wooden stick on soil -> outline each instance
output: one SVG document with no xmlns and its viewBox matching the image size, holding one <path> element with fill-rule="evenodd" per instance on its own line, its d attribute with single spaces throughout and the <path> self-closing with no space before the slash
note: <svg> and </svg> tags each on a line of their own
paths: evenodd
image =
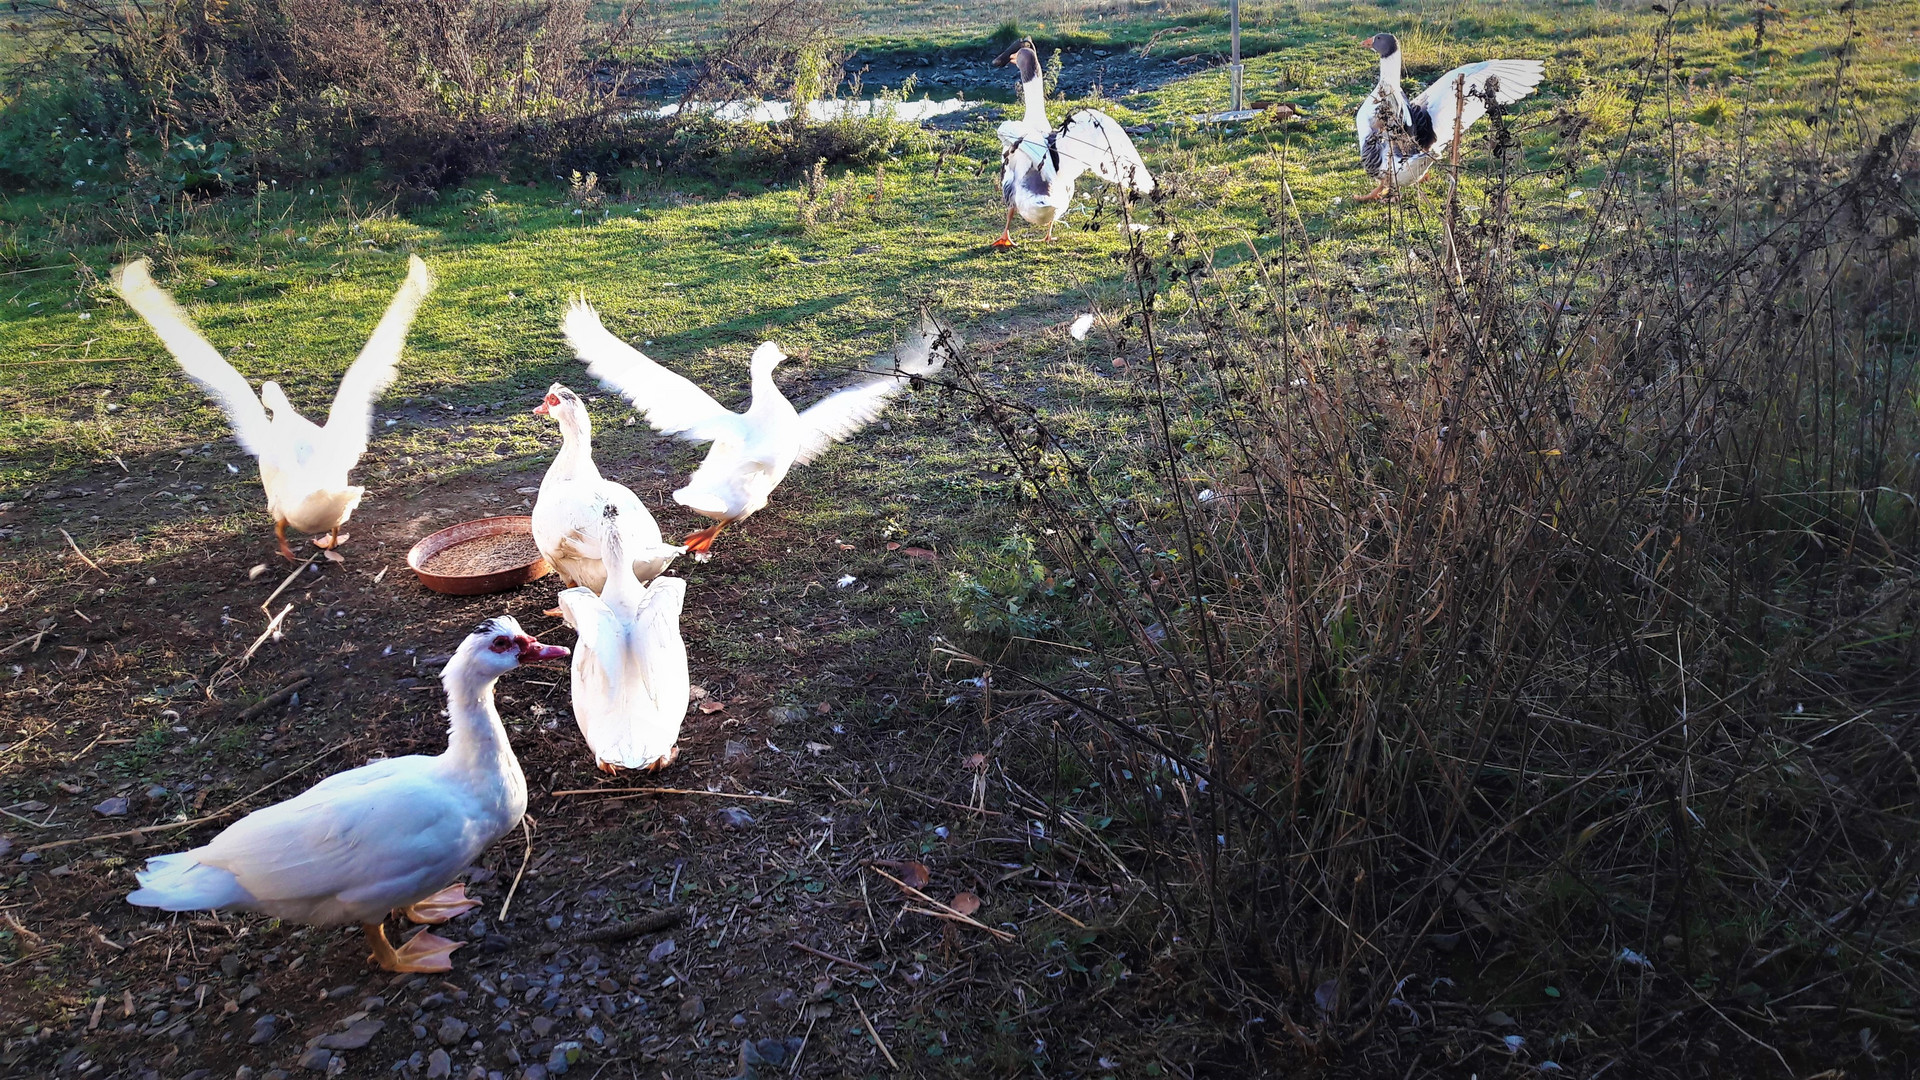
<svg viewBox="0 0 1920 1080">
<path fill-rule="evenodd" d="M 867 965 L 822 951 L 795 940 L 789 940 L 789 946 L 819 958 L 857 970 L 869 976 L 875 974 L 874 970 Z"/>
<path fill-rule="evenodd" d="M 320 556 L 321 552 L 317 551 L 304 562 L 300 564 L 260 606 L 263 612 L 271 613 L 271 604 L 297 579 L 300 574 Z"/>
<path fill-rule="evenodd" d="M 610 794 L 626 797 L 636 797 L 648 794 L 701 796 L 758 801 L 780 804 L 792 805 L 793 801 L 785 798 L 761 795 L 672 788 L 612 788 L 608 789 L 573 789 L 551 792 L 550 796 Z"/>
<path fill-rule="evenodd" d="M 89 567 L 103 576 L 111 577 L 80 549 L 79 545 L 64 528 L 58 530 L 65 539 L 75 554 Z"/>
<path fill-rule="evenodd" d="M 644 916 L 614 925 L 585 932 L 574 937 L 574 943 L 606 943 L 624 941 L 634 937 L 664 929 L 680 921 L 685 915 L 685 907 L 676 906 L 663 909 Z"/>
<path fill-rule="evenodd" d="M 312 681 L 311 676 L 297 670 L 295 680 L 287 684 L 243 711 L 234 718 L 234 723 L 241 723 L 252 719 L 287 700 Z"/>
<path fill-rule="evenodd" d="M 857 999 L 849 995 L 854 1002 L 866 1029 L 868 1033 L 887 1061 L 890 1068 L 895 1071 L 899 1070 L 899 1065 L 879 1035 L 863 1007 Z"/>
<path fill-rule="evenodd" d="M 1002 929 L 985 924 L 909 885 L 869 862 L 868 868 L 895 884 L 912 897 L 941 910 L 922 912 L 967 924 L 986 931 L 1003 941 L 1012 942 L 1016 936 Z"/>
<path fill-rule="evenodd" d="M 531 836 L 531 828 L 527 816 L 523 813 L 522 824 L 525 835 L 525 851 L 522 862 L 502 906 L 498 921 L 505 921 L 513 898 L 530 862 L 532 849 Z"/>
<path fill-rule="evenodd" d="M 67 839 L 30 847 L 27 851 L 40 851 L 74 844 L 144 836 L 148 833 L 177 830 L 218 820 L 254 797 L 299 774 L 338 750 L 357 740 L 347 740 L 322 751 L 319 755 L 276 779 L 233 801 L 210 814 L 196 818 L 104 834 Z"/>
</svg>

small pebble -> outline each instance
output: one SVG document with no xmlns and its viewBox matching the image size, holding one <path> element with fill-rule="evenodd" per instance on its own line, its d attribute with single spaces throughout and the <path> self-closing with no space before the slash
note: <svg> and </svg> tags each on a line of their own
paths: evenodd
<svg viewBox="0 0 1920 1080">
<path fill-rule="evenodd" d="M 265 1014 L 258 1018 L 254 1023 L 252 1032 L 248 1039 L 249 1045 L 260 1045 L 271 1041 L 277 1034 L 278 1017 L 273 1014 Z"/>
<path fill-rule="evenodd" d="M 435 1034 L 436 1039 L 444 1046 L 452 1046 L 459 1042 L 465 1035 L 468 1029 L 467 1023 L 457 1018 L 449 1016 L 442 1020 Z"/>
<path fill-rule="evenodd" d="M 545 925 L 549 931 L 557 931 L 563 926 L 564 922 L 563 916 L 556 914 L 545 920 Z"/>
<path fill-rule="evenodd" d="M 370 1014 L 378 1013 L 384 1010 L 386 1003 L 384 998 L 374 994 L 363 999 L 360 1004 L 361 1009 Z"/>
<path fill-rule="evenodd" d="M 545 1016 L 538 1016 L 532 1019 L 530 1026 L 537 1038 L 545 1038 L 553 1029 L 553 1020 Z"/>
<path fill-rule="evenodd" d="M 299 1058 L 297 1063 L 300 1067 L 314 1071 L 324 1072 L 333 1060 L 333 1051 L 317 1047 L 304 1052 Z"/>
<path fill-rule="evenodd" d="M 452 1067 L 451 1058 L 444 1049 L 435 1049 L 428 1057 L 426 1076 L 429 1080 L 443 1080 L 450 1076 Z"/>
</svg>

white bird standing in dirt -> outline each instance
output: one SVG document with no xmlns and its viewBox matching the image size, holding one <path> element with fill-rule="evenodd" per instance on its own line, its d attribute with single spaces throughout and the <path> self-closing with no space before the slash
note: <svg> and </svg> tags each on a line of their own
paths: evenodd
<svg viewBox="0 0 1920 1080">
<path fill-rule="evenodd" d="M 995 67 L 1012 63 L 1019 72 L 1024 105 L 1024 117 L 1002 123 L 997 130 L 1003 146 L 1002 197 L 1007 210 L 1002 236 L 993 242 L 994 247 L 1013 246 L 1009 225 L 1016 211 L 1030 224 L 1047 229 L 1045 240 L 1052 241 L 1054 224 L 1067 213 L 1079 177 L 1088 170 L 1141 196 L 1153 192 L 1156 182 L 1120 122 L 1095 109 L 1074 110 L 1057 129 L 1048 122 L 1041 66 L 1032 42 L 1024 39 L 994 61 Z"/>
<path fill-rule="evenodd" d="M 331 550 L 350 538 L 339 531 L 364 496 L 364 488 L 349 484 L 347 477 L 365 451 L 372 425 L 374 403 L 392 382 L 409 326 L 435 283 L 432 274 L 418 256 L 409 256 L 409 273 L 384 315 L 339 386 L 324 428 L 295 413 L 276 381 L 264 381 L 257 398 L 249 383 L 199 332 L 171 296 L 152 281 L 147 259 L 133 261 L 112 274 L 112 287 L 148 323 L 188 377 L 226 413 L 238 444 L 256 458 L 282 555 L 295 559 L 285 535 L 288 525 L 307 534 L 328 534 L 315 539 L 316 546 Z"/>
<path fill-rule="evenodd" d="M 1463 134 L 1486 113 L 1488 93 L 1502 105 L 1512 104 L 1532 93 L 1543 77 L 1543 62 L 1535 60 L 1489 60 L 1461 66 L 1448 72 L 1410 102 L 1401 88 L 1402 58 L 1396 36 L 1380 32 L 1362 42 L 1380 56 L 1380 79 L 1356 114 L 1356 132 L 1364 168 L 1378 183 L 1373 192 L 1357 197 L 1363 202 L 1377 199 L 1425 178 L 1432 164 L 1448 151 L 1457 133 Z"/>
<path fill-rule="evenodd" d="M 563 333 L 591 374 L 605 386 L 627 398 L 657 432 L 713 446 L 686 485 L 672 494 L 675 501 L 717 522 L 684 538 L 685 548 L 703 559 L 722 528 L 758 512 L 794 465 L 810 463 L 834 443 L 846 439 L 874 420 L 892 397 L 910 384 L 911 377 L 937 372 L 955 344 L 950 333 L 927 321 L 893 353 L 870 361 L 890 360 L 890 369 L 830 395 L 799 413 L 774 383 L 773 372 L 786 355 L 771 341 L 756 348 L 749 362 L 753 399 L 745 413 L 731 412 L 690 381 L 660 365 L 609 332 L 589 302 L 579 298 L 569 309 L 563 321 Z"/>
<path fill-rule="evenodd" d="M 657 577 L 645 585 L 636 577 L 622 547 L 626 530 L 621 509 L 610 503 L 603 508 L 599 546 L 606 554 L 607 575 L 603 591 L 582 587 L 561 591 L 558 602 L 566 622 L 580 635 L 573 652 L 571 698 L 575 717 L 601 771 L 611 773 L 622 767 L 653 771 L 667 767 L 678 757 L 677 739 L 692 695 L 687 655 L 679 624 L 687 584 L 683 578 Z"/>
<path fill-rule="evenodd" d="M 606 526 L 605 512 L 610 508 L 617 510 L 623 550 L 630 563 L 630 571 L 642 583 L 658 577 L 684 549 L 664 544 L 658 524 L 634 491 L 602 476 L 593 458 L 591 418 L 584 402 L 567 387 L 555 382 L 533 413 L 551 417 L 561 428 L 562 448 L 544 476 L 532 513 L 531 532 L 541 553 L 547 557 L 567 587 L 583 586 L 599 594 L 610 579 L 601 539 Z"/>
<path fill-rule="evenodd" d="M 493 702 L 496 679 L 524 663 L 565 658 L 569 649 L 543 644 L 523 632 L 515 620 L 504 615 L 481 624 L 462 644 L 443 672 L 450 722 L 447 751 L 437 756 L 412 755 L 381 759 L 329 777 L 292 799 L 251 813 L 197 849 L 149 858 L 129 903 L 173 911 L 228 909 L 255 911 L 292 922 L 321 926 L 359 923 L 372 949 L 372 960 L 387 971 L 437 972 L 451 970 L 449 955 L 459 944 L 421 930 L 396 951 L 385 937 L 384 920 L 397 909 L 414 923 L 439 924 L 478 905 L 453 880 L 490 845 L 520 822 L 528 800 L 525 779 Z"/>
</svg>

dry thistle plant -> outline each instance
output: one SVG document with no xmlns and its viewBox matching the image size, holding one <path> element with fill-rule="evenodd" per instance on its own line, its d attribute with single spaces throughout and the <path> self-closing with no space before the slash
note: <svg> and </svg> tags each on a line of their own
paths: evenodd
<svg viewBox="0 0 1920 1080">
<path fill-rule="evenodd" d="M 1537 260 L 1513 211 L 1516 134 L 1496 106 L 1483 155 L 1484 213 L 1446 197 L 1438 221 L 1410 203 L 1403 224 L 1423 253 L 1364 299 L 1313 259 L 1304 222 L 1277 202 L 1244 262 L 1216 266 L 1167 212 L 1132 244 L 1120 341 L 1141 423 L 1079 445 L 961 361 L 952 372 L 1024 483 L 1035 564 L 1080 582 L 1086 606 L 1060 610 L 1057 634 L 1079 660 L 1069 669 L 996 664 L 992 675 L 1043 695 L 994 719 L 1060 824 L 1111 819 L 1090 843 L 1157 899 L 1166 918 L 1140 948 L 1197 973 L 1213 1006 L 1240 1014 L 1250 1055 L 1399 1054 L 1381 1032 L 1418 1027 L 1439 1010 L 1544 1001 L 1509 1032 L 1568 1070 L 1657 1060 L 1713 1028 L 1717 1054 L 1777 1067 L 1776 1039 L 1815 1045 L 1852 1036 L 1864 1010 L 1892 1037 L 1920 989 L 1914 829 L 1920 708 L 1920 513 L 1916 512 L 1920 322 L 1915 213 L 1895 169 L 1913 142 L 1910 122 L 1848 157 L 1781 156 L 1777 174 L 1751 172 L 1764 153 L 1708 170 L 1664 156 L 1665 124 L 1638 112 L 1570 250 Z M 1488 1035 L 1472 1025 L 1421 1038 L 1428 1060 L 1464 1061 Z M 1175 291 L 1187 314 L 1174 326 L 1160 316 Z"/>
</svg>

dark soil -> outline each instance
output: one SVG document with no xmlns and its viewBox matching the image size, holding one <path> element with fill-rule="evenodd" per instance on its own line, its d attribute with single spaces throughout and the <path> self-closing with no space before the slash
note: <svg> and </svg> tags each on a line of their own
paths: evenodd
<svg viewBox="0 0 1920 1080">
<path fill-rule="evenodd" d="M 871 860 L 926 861 L 936 900 L 970 890 L 985 901 L 978 918 L 1043 936 L 1113 899 L 1104 887 L 1066 887 L 1028 864 L 1022 820 L 966 807 L 983 796 L 994 745 L 977 720 L 927 726 L 931 714 L 980 715 L 975 692 L 924 669 L 925 641 L 886 613 L 854 610 L 831 575 L 851 560 L 862 578 L 943 573 L 936 557 L 797 534 L 773 511 L 727 531 L 712 562 L 675 568 L 693 581 L 683 625 L 702 698 L 686 720 L 678 763 L 662 774 L 599 775 L 569 713 L 564 669 L 516 671 L 497 695 L 531 790 L 532 854 L 506 917 L 500 908 L 528 850 L 518 831 L 495 845 L 465 877 L 482 908 L 436 930 L 465 943 L 448 977 L 392 976 L 371 967 L 358 931 L 285 926 L 255 915 L 161 914 L 123 902 L 145 857 L 202 843 L 234 818 L 374 756 L 440 752 L 445 739 L 438 665 L 477 621 L 505 610 L 541 639 L 569 645 L 571 632 L 541 614 L 555 599 L 552 577 L 505 595 L 456 599 L 426 591 L 403 566 L 404 551 L 426 533 L 475 516 L 525 511 L 546 459 L 471 455 L 467 472 L 417 484 L 388 477 L 377 447 L 360 472 L 373 492 L 354 517 L 344 565 L 317 560 L 275 604 L 295 603 L 281 630 L 235 675 L 229 669 L 267 624 L 260 604 L 284 577 L 251 464 L 227 443 L 70 474 L 0 511 L 15 580 L 0 607 L 0 808 L 0 1013 L 12 1018 L 0 1063 L 4 1075 L 163 1078 L 290 1074 L 539 1078 L 572 1056 L 586 1076 L 727 1076 L 805 1045 L 798 1076 L 865 1075 L 885 1068 L 867 1020 L 902 1062 L 987 1051 L 1024 1059 L 1031 1037 L 968 1033 L 951 1009 L 954 994 L 1009 994 L 974 977 L 1014 955 L 1032 983 L 1064 973 L 1052 959 L 906 908 L 900 889 L 866 869 Z M 675 479 L 650 438 L 604 438 L 602 466 L 661 508 Z M 679 795 L 620 798 L 548 793 L 636 785 L 773 796 L 789 802 Z M 618 940 L 607 929 L 667 909 L 682 913 L 668 927 Z M 240 802 L 220 820 L 131 837 L 105 835 L 207 815 Z M 421 409 L 413 417 L 459 442 L 462 420 Z M 816 546 L 819 584 L 789 589 Z M 66 545 L 64 527 L 102 569 L 90 569 Z M 292 685 L 297 692 L 261 710 L 249 707 Z"/>
</svg>

